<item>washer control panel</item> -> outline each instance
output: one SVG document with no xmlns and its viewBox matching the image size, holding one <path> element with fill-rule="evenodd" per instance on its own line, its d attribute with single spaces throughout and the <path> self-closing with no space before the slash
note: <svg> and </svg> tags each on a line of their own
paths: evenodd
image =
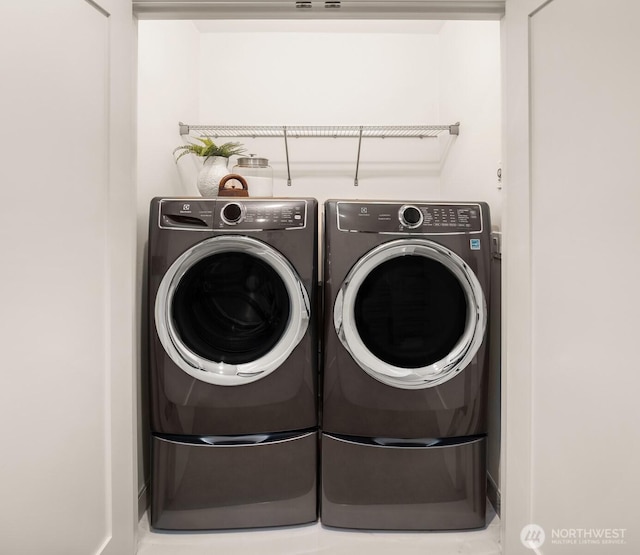
<svg viewBox="0 0 640 555">
<path fill-rule="evenodd" d="M 304 228 L 306 224 L 306 201 L 302 200 L 277 199 L 271 200 L 227 200 L 217 199 L 218 217 L 215 222 L 214 229 L 227 229 L 231 228 L 245 230 L 276 230 L 281 229 Z"/>
<path fill-rule="evenodd" d="M 342 231 L 381 233 L 409 233 L 432 234 L 478 233 L 483 231 L 482 212 L 480 204 L 464 203 L 455 204 L 445 203 L 395 203 L 375 202 L 341 201 L 337 203 L 338 229 Z"/>
<path fill-rule="evenodd" d="M 216 198 L 218 199 L 164 199 L 160 200 L 159 227 L 165 229 L 179 229 L 195 231 L 228 230 L 232 229 L 245 230 L 279 230 L 305 228 L 306 224 L 307 201 L 303 199 L 241 199 L 243 200 Z"/>
</svg>

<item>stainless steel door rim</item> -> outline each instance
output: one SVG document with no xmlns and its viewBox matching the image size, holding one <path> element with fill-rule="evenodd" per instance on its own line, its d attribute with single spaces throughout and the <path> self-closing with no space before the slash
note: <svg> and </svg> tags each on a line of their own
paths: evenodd
<svg viewBox="0 0 640 555">
<path fill-rule="evenodd" d="M 382 244 L 365 254 L 354 266 L 345 279 L 337 295 L 334 307 L 334 326 L 339 339 L 360 367 L 368 374 L 384 384 L 403 389 L 417 389 L 437 386 L 451 379 L 463 370 L 471 361 L 476 354 L 482 343 L 487 323 L 487 311 L 485 298 L 480 284 L 475 274 L 462 258 L 446 247 L 427 239 L 401 239 Z M 463 334 L 445 357 L 431 364 L 416 368 L 406 368 L 394 365 L 384 361 L 371 352 L 362 340 L 355 320 L 354 309 L 357 296 L 361 286 L 370 273 L 382 263 L 404 256 L 422 256 L 438 262 L 447 268 L 456 279 L 463 290 L 467 306 L 466 317 Z"/>
<path fill-rule="evenodd" d="M 297 273 L 285 257 L 268 245 L 250 237 L 238 235 L 227 235 L 214 237 L 201 242 L 184 252 L 170 267 L 161 281 L 155 303 L 155 322 L 159 339 L 165 350 L 174 363 L 188 374 L 199 380 L 217 385 L 232 386 L 250 383 L 267 376 L 281 365 L 300 342 L 308 327 L 310 315 L 310 304 L 307 292 Z M 205 258 L 213 255 L 230 252 L 239 252 L 258 258 L 276 272 L 282 280 L 288 294 L 290 308 L 287 322 L 281 337 L 270 351 L 256 359 L 245 363 L 231 364 L 218 360 L 209 360 L 197 354 L 184 343 L 176 329 L 171 313 L 175 292 L 181 280 L 194 265 Z"/>
</svg>

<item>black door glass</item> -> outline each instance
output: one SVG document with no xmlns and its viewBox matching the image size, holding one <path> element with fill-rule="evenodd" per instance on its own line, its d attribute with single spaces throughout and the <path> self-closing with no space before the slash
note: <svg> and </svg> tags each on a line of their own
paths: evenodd
<svg viewBox="0 0 640 555">
<path fill-rule="evenodd" d="M 452 349 L 463 333 L 466 319 L 467 305 L 464 292 L 457 278 L 441 263 L 423 256 L 409 255 L 391 259 L 379 265 L 370 272 L 361 285 L 355 300 L 355 320 L 358 332 L 364 344 L 377 358 L 391 365 L 406 368 L 416 368 L 429 365 L 445 357 Z"/>
<path fill-rule="evenodd" d="M 269 352 L 283 335 L 289 318 L 290 308 L 289 297 L 283 280 L 271 266 L 257 257 L 240 252 L 225 252 L 207 257 L 192 266 L 184 275 L 177 287 L 172 301 L 171 314 L 179 337 L 188 348 L 204 359 L 232 364 L 239 364 L 253 361 Z"/>
</svg>

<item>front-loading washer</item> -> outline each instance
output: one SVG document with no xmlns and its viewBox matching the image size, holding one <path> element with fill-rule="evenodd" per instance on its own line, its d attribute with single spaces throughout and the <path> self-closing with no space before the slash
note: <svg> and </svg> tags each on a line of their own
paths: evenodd
<svg viewBox="0 0 640 555">
<path fill-rule="evenodd" d="M 156 198 L 151 202 L 148 271 L 150 342 L 150 420 L 152 436 L 151 525 L 156 529 L 185 530 L 243 528 L 307 523 L 317 520 L 317 339 L 314 309 L 317 295 L 317 201 L 313 199 L 246 199 Z"/>
<path fill-rule="evenodd" d="M 321 520 L 325 525 L 352 528 L 412 530 L 476 529 L 485 525 L 488 344 L 486 338 L 491 250 L 489 207 L 484 203 L 332 201 L 325 203 L 323 416 L 321 426 Z"/>
</svg>

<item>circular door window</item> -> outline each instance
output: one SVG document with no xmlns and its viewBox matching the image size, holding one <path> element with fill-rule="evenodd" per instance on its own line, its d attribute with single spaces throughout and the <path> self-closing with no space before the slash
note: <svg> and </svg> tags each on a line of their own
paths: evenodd
<svg viewBox="0 0 640 555">
<path fill-rule="evenodd" d="M 363 370 L 381 382 L 396 387 L 410 389 L 432 387 L 451 379 L 466 367 L 478 351 L 483 339 L 487 323 L 486 303 L 480 284 L 472 270 L 458 255 L 439 244 L 424 239 L 407 239 L 386 243 L 369 252 L 356 263 L 345 280 L 337 296 L 334 308 L 334 325 L 340 340 Z"/>
<path fill-rule="evenodd" d="M 237 385 L 251 382 L 266 376 L 280 366 L 302 339 L 308 326 L 310 306 L 306 290 L 289 262 L 273 248 L 258 240 L 242 236 L 220 236 L 203 241 L 185 252 L 172 264 L 161 282 L 155 304 L 155 318 L 158 335 L 163 346 L 170 357 L 181 369 L 199 380 L 220 385 Z"/>
</svg>

